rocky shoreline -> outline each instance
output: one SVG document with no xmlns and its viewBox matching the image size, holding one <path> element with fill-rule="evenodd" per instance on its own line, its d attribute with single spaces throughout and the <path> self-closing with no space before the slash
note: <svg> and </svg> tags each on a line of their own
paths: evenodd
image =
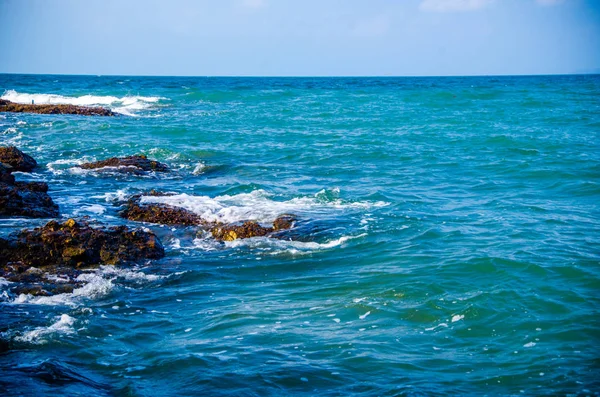
<svg viewBox="0 0 600 397">
<path fill-rule="evenodd" d="M 0 276 L 12 283 L 10 290 L 15 294 L 48 295 L 70 292 L 82 284 L 78 278 L 82 272 L 104 265 L 123 266 L 164 257 L 165 253 L 162 243 L 154 233 L 146 229 L 132 229 L 126 226 L 104 227 L 91 227 L 90 221 L 69 219 L 62 223 L 52 220 L 41 227 L 21 231 L 0 239 Z M 173 226 L 196 227 L 199 234 L 209 233 L 217 241 L 227 241 L 255 237 L 285 238 L 282 232 L 293 228 L 297 218 L 291 214 L 280 215 L 270 226 L 264 226 L 253 220 L 230 224 L 206 220 L 199 215 L 183 208 L 156 203 L 143 203 L 141 198 L 151 196 L 168 196 L 174 194 L 154 191 L 132 196 L 125 203 L 115 203 L 121 206 L 120 217 L 131 221 Z M 43 182 L 16 182 L 13 171 L 32 172 L 37 166 L 37 161 L 13 146 L 0 148 L 0 216 L 6 217 L 55 218 L 59 217 L 59 208 L 48 194 L 48 185 Z M 121 172 L 142 175 L 149 172 L 171 172 L 167 165 L 140 155 L 136 155 L 82 164 L 80 168 L 90 170 L 117 169 Z"/>
<path fill-rule="evenodd" d="M 4 99 L 0 99 L 0 112 L 26 113 L 45 114 L 66 114 L 90 116 L 108 116 L 113 117 L 119 115 L 109 109 L 99 107 L 80 106 L 67 104 L 25 104 L 15 103 Z"/>
</svg>

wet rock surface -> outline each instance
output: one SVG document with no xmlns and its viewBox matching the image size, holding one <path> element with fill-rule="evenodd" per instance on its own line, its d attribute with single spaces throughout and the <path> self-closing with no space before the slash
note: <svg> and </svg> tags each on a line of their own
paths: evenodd
<svg viewBox="0 0 600 397">
<path fill-rule="evenodd" d="M 18 171 L 29 172 L 33 170 L 37 165 L 36 160 L 13 146 L 9 146 L 5 147 L 0 147 L 0 163 L 3 163 L 12 167 L 12 171 Z"/>
<path fill-rule="evenodd" d="M 0 216 L 20 216 L 36 218 L 56 217 L 59 213 L 58 207 L 47 193 L 48 189 L 48 185 L 43 182 L 17 182 L 12 174 L 13 168 L 9 168 L 0 163 Z"/>
<path fill-rule="evenodd" d="M 150 160 L 144 155 L 132 155 L 134 156 L 123 157 L 119 158 L 115 157 L 100 161 L 81 164 L 79 167 L 83 169 L 99 169 L 107 167 L 116 168 L 119 172 L 141 174 L 152 171 L 157 172 L 168 172 L 169 168 L 164 164 L 154 160 Z"/>
<path fill-rule="evenodd" d="M 211 233 L 214 238 L 221 241 L 232 241 L 238 239 L 267 236 L 278 237 L 272 233 L 292 228 L 296 219 L 295 216 L 286 214 L 279 217 L 274 221 L 272 227 L 268 227 L 262 226 L 255 221 L 247 221 L 239 225 L 233 224 L 218 224 L 210 229 Z"/>
<path fill-rule="evenodd" d="M 140 203 L 141 197 L 146 196 L 153 196 L 157 197 L 164 196 L 168 196 L 173 194 L 153 191 L 133 196 L 127 201 L 126 208 L 118 214 L 124 218 L 135 221 L 161 224 L 168 225 L 179 225 L 186 226 L 203 225 L 207 223 L 198 215 L 192 212 L 182 208 L 169 206 L 164 204 L 154 204 L 150 203 L 144 204 Z"/>
<path fill-rule="evenodd" d="M 236 239 L 269 236 L 279 238 L 276 232 L 287 230 L 292 228 L 296 220 L 296 216 L 289 214 L 284 214 L 275 219 L 271 227 L 267 227 L 263 226 L 257 222 L 250 220 L 237 224 L 227 224 L 219 222 L 209 221 L 194 213 L 184 208 L 175 207 L 160 203 L 141 203 L 141 198 L 145 196 L 161 197 L 173 195 L 172 193 L 165 193 L 153 190 L 149 192 L 132 196 L 128 201 L 124 210 L 120 211 L 120 216 L 129 220 L 169 225 L 194 226 L 198 226 L 203 230 L 209 231 L 214 238 L 221 241 L 232 241 Z"/>
<path fill-rule="evenodd" d="M 75 280 L 84 269 L 94 268 L 103 265 L 122 265 L 146 259 L 158 259 L 164 257 L 164 248 L 154 233 L 121 226 L 106 228 L 92 228 L 87 222 L 70 219 L 63 223 L 52 221 L 42 227 L 31 230 L 24 230 L 5 239 L 0 238 L 0 276 L 11 282 L 18 283 L 10 288 L 17 293 L 29 293 L 33 295 L 51 295 L 57 293 L 70 292 L 80 284 Z"/>
<path fill-rule="evenodd" d="M 119 114 L 107 109 L 100 107 L 92 107 L 63 104 L 22 104 L 16 103 L 6 100 L 0 99 L 0 112 L 30 113 L 43 114 L 67 114 L 91 116 L 116 116 Z"/>
</svg>

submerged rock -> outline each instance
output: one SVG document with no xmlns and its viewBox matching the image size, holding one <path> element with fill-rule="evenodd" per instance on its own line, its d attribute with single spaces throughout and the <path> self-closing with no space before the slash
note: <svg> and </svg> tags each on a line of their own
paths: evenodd
<svg viewBox="0 0 600 397">
<path fill-rule="evenodd" d="M 19 283 L 12 288 L 13 291 L 38 295 L 46 295 L 71 291 L 79 284 L 74 281 L 83 269 L 96 267 L 100 265 L 121 265 L 145 259 L 158 259 L 164 257 L 164 248 L 154 233 L 122 226 L 107 228 L 92 228 L 85 222 L 80 222 L 70 219 L 63 223 L 52 221 L 42 227 L 31 230 L 24 230 L 5 239 L 0 238 L 0 276 L 11 282 Z"/>
<path fill-rule="evenodd" d="M 279 217 L 273 222 L 273 227 L 264 227 L 254 221 L 247 221 L 239 225 L 233 224 L 223 225 L 225 224 L 218 224 L 211 228 L 211 234 L 215 239 L 223 241 L 232 241 L 237 239 L 241 239 L 255 237 L 271 236 L 275 232 L 292 228 L 296 219 L 295 216 L 286 214 Z"/>
<path fill-rule="evenodd" d="M 66 104 L 22 104 L 16 103 L 6 100 L 0 99 L 0 112 L 32 113 L 41 114 L 68 114 L 92 116 L 115 116 L 119 114 L 107 109 L 100 107 L 91 107 Z"/>
<path fill-rule="evenodd" d="M 154 160 L 150 160 L 144 155 L 135 155 L 121 158 L 115 157 L 100 161 L 81 164 L 79 167 L 83 169 L 97 169 L 107 167 L 112 167 L 117 168 L 122 172 L 139 174 L 140 173 L 152 171 L 159 172 L 168 172 L 169 168 L 164 164 Z"/>
<path fill-rule="evenodd" d="M 12 173 L 13 169 L 0 164 L 0 216 L 20 216 L 38 218 L 55 217 L 59 215 L 58 207 L 47 193 L 48 189 L 48 185 L 43 182 L 16 182 Z"/>
<path fill-rule="evenodd" d="M 12 171 L 18 171 L 29 172 L 33 170 L 37 165 L 36 160 L 13 146 L 6 147 L 0 147 L 0 162 L 8 165 L 12 167 Z"/>
</svg>

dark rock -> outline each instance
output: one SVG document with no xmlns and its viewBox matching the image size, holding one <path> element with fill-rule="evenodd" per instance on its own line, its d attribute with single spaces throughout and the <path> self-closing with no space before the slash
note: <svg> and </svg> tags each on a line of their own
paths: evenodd
<svg viewBox="0 0 600 397">
<path fill-rule="evenodd" d="M 255 237 L 265 236 L 273 232 L 273 228 L 264 227 L 253 221 L 247 221 L 240 225 L 218 225 L 211 229 L 211 233 L 215 239 L 223 241 L 232 241 L 237 239 Z"/>
<path fill-rule="evenodd" d="M 227 225 L 219 224 L 213 227 L 210 231 L 215 239 L 223 241 L 232 241 L 238 239 L 267 236 L 272 236 L 273 233 L 277 231 L 286 230 L 291 228 L 296 219 L 294 215 L 282 215 L 273 222 L 273 227 L 264 227 L 254 221 L 247 221 L 239 225 L 231 224 Z"/>
<path fill-rule="evenodd" d="M 0 276 L 8 280 L 19 284 L 12 288 L 14 292 L 47 295 L 72 291 L 79 284 L 74 281 L 83 269 L 96 267 L 100 265 L 118 265 L 130 263 L 145 259 L 158 259 L 164 257 L 164 249 L 158 238 L 152 233 L 122 226 L 107 228 L 92 228 L 85 222 L 80 222 L 70 219 L 61 224 L 55 221 L 51 221 L 42 227 L 31 230 L 24 230 L 5 239 L 0 238 Z M 58 282 L 54 279 L 49 279 L 48 275 L 64 277 L 66 282 Z"/>
<path fill-rule="evenodd" d="M 160 172 L 168 172 L 169 168 L 165 164 L 152 160 L 147 159 L 146 155 L 136 155 L 120 158 L 114 157 L 109 159 L 95 162 L 81 164 L 79 167 L 83 169 L 95 169 L 107 167 L 121 167 L 118 169 L 122 172 L 134 173 L 138 174 L 142 172 L 147 172 L 151 171 Z"/>
<path fill-rule="evenodd" d="M 182 208 L 174 207 L 163 204 L 141 204 L 140 200 L 142 196 L 168 196 L 173 194 L 159 192 L 153 190 L 144 194 L 135 195 L 130 198 L 124 210 L 120 212 L 120 216 L 127 219 L 135 221 L 154 223 L 169 225 L 181 225 L 186 226 L 201 225 L 207 223 L 199 216 L 192 212 Z"/>
<path fill-rule="evenodd" d="M 296 217 L 293 215 L 289 214 L 285 214 L 280 216 L 273 222 L 273 227 L 274 231 L 287 230 L 293 227 L 295 220 L 296 222 Z"/>
<path fill-rule="evenodd" d="M 14 184 L 15 183 L 15 179 L 13 175 L 11 174 L 12 170 L 13 172 L 12 167 L 6 165 L 2 163 L 0 163 L 0 183 Z"/>
<path fill-rule="evenodd" d="M 48 187 L 46 183 L 40 182 L 15 182 L 13 174 L 11 176 L 12 169 L 0 163 L 0 216 L 20 216 L 37 218 L 54 217 L 58 216 L 58 207 L 47 193 Z"/>
<path fill-rule="evenodd" d="M 7 164 L 12 167 L 12 172 L 17 171 L 30 172 L 37 166 L 37 162 L 30 156 L 22 152 L 14 146 L 9 146 L 7 147 L 0 147 L 0 163 Z"/>
<path fill-rule="evenodd" d="M 63 104 L 20 104 L 5 100 L 0 99 L 0 112 L 32 113 L 43 114 L 68 114 L 92 116 L 116 116 L 119 114 L 107 109 L 100 107 L 92 107 Z"/>
</svg>

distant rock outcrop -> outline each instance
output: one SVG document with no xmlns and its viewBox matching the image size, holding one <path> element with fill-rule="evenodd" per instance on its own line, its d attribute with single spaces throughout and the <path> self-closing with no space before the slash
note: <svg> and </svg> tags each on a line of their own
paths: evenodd
<svg viewBox="0 0 600 397">
<path fill-rule="evenodd" d="M 116 116 L 119 114 L 107 109 L 100 107 L 91 107 L 66 104 L 22 104 L 16 103 L 6 100 L 0 99 L 0 112 L 30 113 L 43 114 L 67 114 L 91 116 Z"/>
</svg>

